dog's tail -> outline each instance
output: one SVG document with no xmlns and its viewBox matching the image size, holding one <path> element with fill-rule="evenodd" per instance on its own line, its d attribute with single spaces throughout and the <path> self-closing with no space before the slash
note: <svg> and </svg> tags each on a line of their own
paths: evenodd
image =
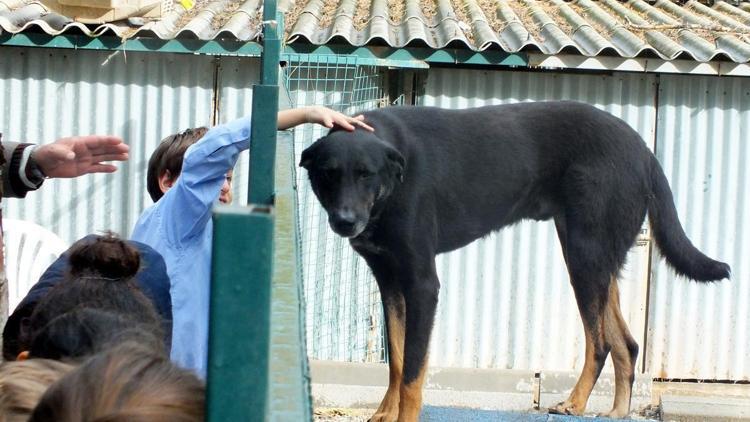
<svg viewBox="0 0 750 422">
<path fill-rule="evenodd" d="M 667 262 L 678 273 L 691 279 L 702 282 L 718 281 L 730 277 L 730 268 L 728 264 L 711 259 L 697 249 L 687 237 L 679 221 L 673 198 L 672 192 L 662 169 L 656 158 L 652 156 L 651 175 L 652 196 L 648 208 L 649 218 L 657 245 Z"/>
</svg>

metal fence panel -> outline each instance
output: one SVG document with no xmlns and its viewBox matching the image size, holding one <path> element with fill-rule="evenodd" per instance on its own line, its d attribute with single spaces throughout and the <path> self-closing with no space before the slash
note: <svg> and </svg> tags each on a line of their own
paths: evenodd
<svg viewBox="0 0 750 422">
<path fill-rule="evenodd" d="M 377 286 L 365 262 L 355 253 L 346 240 L 334 234 L 329 228 L 326 215 L 310 188 L 306 172 L 300 170 L 297 174 L 298 194 L 298 215 L 301 233 L 301 258 L 305 291 L 308 352 L 310 358 L 362 362 L 378 362 L 385 360 L 383 317 Z M 380 103 L 382 95 L 380 70 L 374 66 L 360 66 L 354 56 L 300 55 L 288 57 L 288 64 L 285 70 L 285 84 L 292 106 L 324 105 L 347 114 L 352 114 L 377 107 Z M 315 125 L 305 125 L 294 130 L 295 158 L 298 163 L 302 150 L 327 132 L 325 128 Z"/>
<path fill-rule="evenodd" d="M 585 346 L 582 327 L 553 223 L 523 222 L 473 243 L 461 249 L 438 257 L 437 266 L 441 281 L 440 302 L 431 344 L 430 363 L 439 366 L 571 371 L 580 369 L 583 363 Z M 493 104 L 564 99 L 587 102 L 622 118 L 638 131 L 652 149 L 655 130 L 655 76 L 639 74 L 588 75 L 443 69 L 430 69 L 420 104 L 447 108 L 465 108 Z M 644 336 L 649 241 L 645 235 L 630 253 L 620 283 L 622 310 L 634 336 L 641 344 Z"/>
<path fill-rule="evenodd" d="M 717 77 L 662 75 L 660 84 L 656 152 L 672 188 L 679 216 L 688 236 L 696 246 L 710 257 L 729 263 L 732 268 L 731 280 L 712 284 L 700 284 L 677 277 L 659 257 L 654 257 L 648 321 L 649 339 L 646 355 L 648 372 L 659 378 L 750 380 L 750 269 L 747 258 L 750 251 L 750 173 L 747 169 L 750 151 L 750 79 Z"/>
<path fill-rule="evenodd" d="M 244 116 L 250 115 L 252 106 L 252 85 L 258 83 L 260 76 L 260 58 L 222 57 L 220 61 L 218 80 L 218 107 L 217 124 L 223 124 Z M 234 197 L 234 204 L 243 205 L 247 204 L 247 198 L 249 174 L 249 155 L 247 151 L 241 153 L 234 169 L 232 190 Z"/>
</svg>

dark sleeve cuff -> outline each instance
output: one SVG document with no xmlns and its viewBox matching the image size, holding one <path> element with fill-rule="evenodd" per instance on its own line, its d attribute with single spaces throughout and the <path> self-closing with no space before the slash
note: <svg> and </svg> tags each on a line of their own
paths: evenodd
<svg viewBox="0 0 750 422">
<path fill-rule="evenodd" d="M 6 176 L 12 192 L 5 192 L 5 196 L 18 197 L 24 197 L 28 191 L 35 190 L 43 183 L 44 177 L 31 159 L 31 155 L 34 145 L 26 143 L 19 144 L 12 152 L 11 157 Z"/>
</svg>

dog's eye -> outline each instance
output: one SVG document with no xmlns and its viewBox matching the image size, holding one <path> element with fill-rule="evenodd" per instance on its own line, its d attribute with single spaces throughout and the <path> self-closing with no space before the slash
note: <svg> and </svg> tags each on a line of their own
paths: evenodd
<svg viewBox="0 0 750 422">
<path fill-rule="evenodd" d="M 374 174 L 374 173 L 368 170 L 360 170 L 358 171 L 357 172 L 357 177 L 360 179 L 367 179 L 375 175 Z"/>
<path fill-rule="evenodd" d="M 327 180 L 332 180 L 336 178 L 337 174 L 337 170 L 335 169 L 324 169 L 322 172 L 323 177 Z"/>
</svg>

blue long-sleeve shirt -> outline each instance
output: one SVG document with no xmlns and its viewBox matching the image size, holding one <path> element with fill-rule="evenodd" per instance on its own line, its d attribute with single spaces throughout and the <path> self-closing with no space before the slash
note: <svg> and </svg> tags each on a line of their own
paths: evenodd
<svg viewBox="0 0 750 422">
<path fill-rule="evenodd" d="M 249 148 L 250 128 L 250 118 L 246 117 L 211 129 L 195 144 L 186 150 L 181 173 L 173 186 L 152 206 L 141 215 L 132 233 L 132 239 L 149 245 L 163 255 L 171 282 L 173 325 L 171 359 L 181 366 L 192 370 L 205 379 L 207 362 L 210 279 L 212 252 L 212 230 L 211 209 L 218 200 L 226 173 L 234 167 L 240 153 Z"/>
</svg>

